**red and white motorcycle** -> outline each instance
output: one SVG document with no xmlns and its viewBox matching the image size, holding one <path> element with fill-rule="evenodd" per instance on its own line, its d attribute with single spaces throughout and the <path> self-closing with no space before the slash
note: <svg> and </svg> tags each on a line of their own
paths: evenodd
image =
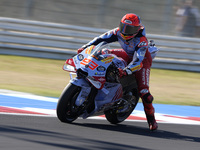
<svg viewBox="0 0 200 150">
<path fill-rule="evenodd" d="M 58 119 L 62 122 L 71 123 L 79 117 L 86 119 L 87 117 L 101 115 L 105 114 L 106 119 L 111 123 L 114 124 L 120 123 L 129 117 L 129 116 L 135 108 L 138 102 L 139 98 L 136 81 L 134 75 L 124 77 L 120 79 L 118 76 L 118 68 L 122 68 L 126 67 L 126 62 L 122 59 L 113 54 L 108 54 L 104 52 L 109 48 L 107 44 L 103 42 L 95 46 L 90 46 L 80 53 L 74 56 L 73 58 L 67 59 L 63 67 L 64 70 L 71 72 L 70 75 L 71 79 L 70 82 L 63 91 L 59 99 L 57 106 L 57 115 Z M 74 79 L 72 73 L 77 75 Z"/>
</svg>

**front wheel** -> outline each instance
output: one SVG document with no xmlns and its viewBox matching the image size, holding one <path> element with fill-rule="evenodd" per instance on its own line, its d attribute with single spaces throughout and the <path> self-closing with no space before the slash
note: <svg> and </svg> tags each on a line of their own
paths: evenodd
<svg viewBox="0 0 200 150">
<path fill-rule="evenodd" d="M 70 123 L 77 119 L 79 117 L 78 110 L 79 110 L 78 106 L 75 105 L 75 102 L 81 90 L 81 88 L 73 84 L 69 84 L 63 91 L 59 99 L 57 106 L 57 115 L 58 119 L 62 122 Z"/>
</svg>

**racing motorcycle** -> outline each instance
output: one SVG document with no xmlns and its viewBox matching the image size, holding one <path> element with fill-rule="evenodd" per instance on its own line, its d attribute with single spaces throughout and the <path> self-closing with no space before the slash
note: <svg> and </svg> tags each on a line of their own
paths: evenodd
<svg viewBox="0 0 200 150">
<path fill-rule="evenodd" d="M 116 124 L 121 122 L 128 118 L 137 105 L 139 98 L 138 90 L 137 89 L 137 85 L 134 74 L 132 75 L 121 78 L 119 78 L 119 73 L 117 68 L 125 68 L 127 64 L 123 59 L 113 54 L 105 53 L 111 47 L 103 41 L 96 46 L 93 45 L 85 49 L 80 53 L 71 58 L 66 60 L 65 64 L 63 66 L 63 70 L 70 72 L 70 81 L 63 91 L 59 99 L 57 106 L 57 117 L 61 122 L 70 123 L 77 119 L 78 117 L 82 117 L 84 119 L 93 116 L 105 115 L 106 119 L 112 124 Z"/>
</svg>

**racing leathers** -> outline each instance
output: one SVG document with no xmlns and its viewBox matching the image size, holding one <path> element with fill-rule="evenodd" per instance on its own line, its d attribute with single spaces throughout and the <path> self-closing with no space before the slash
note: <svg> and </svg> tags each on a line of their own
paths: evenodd
<svg viewBox="0 0 200 150">
<path fill-rule="evenodd" d="M 157 124 L 154 115 L 154 107 L 152 106 L 153 96 L 150 94 L 149 89 L 149 84 L 150 68 L 152 64 L 152 58 L 150 53 L 148 49 L 148 41 L 146 37 L 145 29 L 144 25 L 135 37 L 129 40 L 124 40 L 124 39 L 120 33 L 119 28 L 116 28 L 109 31 L 95 38 L 91 41 L 82 47 L 82 49 L 84 49 L 89 46 L 92 45 L 96 45 L 104 41 L 108 43 L 114 42 L 118 41 L 122 48 L 123 49 L 115 49 L 111 50 L 111 53 L 113 53 L 119 57 L 123 58 L 128 63 L 127 67 L 123 69 L 128 75 L 134 73 L 135 71 L 135 74 L 138 86 L 138 90 L 144 106 L 144 110 L 146 115 L 150 130 L 156 130 L 157 128 Z M 123 52 L 125 51 L 126 53 Z"/>
</svg>

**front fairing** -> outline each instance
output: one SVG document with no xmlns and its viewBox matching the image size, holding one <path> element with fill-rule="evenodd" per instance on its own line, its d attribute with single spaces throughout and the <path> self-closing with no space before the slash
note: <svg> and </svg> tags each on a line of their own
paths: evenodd
<svg viewBox="0 0 200 150">
<path fill-rule="evenodd" d="M 95 75 L 97 75 L 97 71 L 98 72 L 102 72 L 98 74 L 98 75 L 103 76 L 106 70 L 106 69 L 109 65 L 109 63 L 103 63 L 105 58 L 110 57 L 107 55 L 103 55 L 102 52 L 103 49 L 108 48 L 108 45 L 105 45 L 105 43 L 101 43 L 101 44 L 96 46 L 96 47 L 93 45 L 87 48 L 83 51 L 77 55 L 73 58 L 75 63 L 76 67 L 88 72 L 89 76 L 93 76 L 92 75 L 95 71 Z"/>
<path fill-rule="evenodd" d="M 97 89 L 102 89 L 104 84 L 106 81 L 105 77 L 106 73 L 106 71 L 112 61 L 113 58 L 114 60 L 114 56 L 110 54 L 102 54 L 102 50 L 108 46 L 104 45 L 106 46 L 99 45 L 101 46 L 91 46 L 86 49 L 74 57 L 73 56 L 74 63 L 76 67 L 77 70 L 80 69 L 88 74 L 87 79 L 90 83 L 94 85 Z"/>
<path fill-rule="evenodd" d="M 87 74 L 87 80 L 92 84 L 98 89 L 102 89 L 104 84 L 106 81 L 106 72 L 109 66 L 113 63 L 119 68 L 124 68 L 126 64 L 114 54 L 106 54 L 102 52 L 106 49 L 109 49 L 109 46 L 103 42 L 95 46 L 93 45 L 87 48 L 83 51 L 72 58 L 67 60 L 66 63 L 72 66 L 71 68 L 74 68 L 74 70 L 70 72 L 78 72 L 78 70 L 81 70 Z"/>
</svg>

